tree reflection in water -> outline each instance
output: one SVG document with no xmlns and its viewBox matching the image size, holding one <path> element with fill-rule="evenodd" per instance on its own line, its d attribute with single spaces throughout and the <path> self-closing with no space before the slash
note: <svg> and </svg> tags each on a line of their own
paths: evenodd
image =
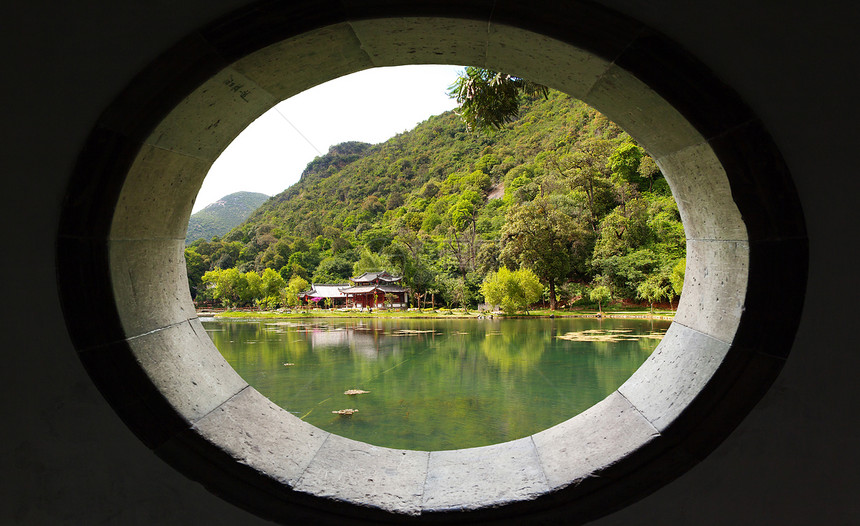
<svg viewBox="0 0 860 526">
<path fill-rule="evenodd" d="M 646 335 L 664 332 L 670 322 L 639 320 L 603 320 L 558 318 L 499 320 L 455 319 L 418 320 L 414 319 L 324 319 L 277 322 L 253 321 L 207 321 L 203 323 L 219 350 L 246 381 L 277 404 L 314 425 L 343 436 L 383 446 L 408 449 L 436 450 L 472 447 L 521 438 L 572 417 L 611 393 L 639 367 L 660 341 Z M 570 333 L 599 330 L 595 335 L 617 334 L 624 338 L 569 338 Z M 360 410 L 348 419 L 331 412 L 346 408 Z M 343 394 L 350 388 L 371 391 L 358 397 Z"/>
</svg>

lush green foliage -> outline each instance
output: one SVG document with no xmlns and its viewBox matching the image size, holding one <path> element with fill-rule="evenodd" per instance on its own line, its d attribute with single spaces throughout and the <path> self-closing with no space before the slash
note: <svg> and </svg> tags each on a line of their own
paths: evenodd
<svg viewBox="0 0 860 526">
<path fill-rule="evenodd" d="M 449 95 L 457 101 L 459 108 L 458 113 L 471 130 L 492 128 L 499 129 L 519 117 L 520 100 L 523 95 L 537 95 L 548 96 L 548 88 L 524 79 L 486 69 L 471 66 L 466 68 L 449 89 Z"/>
<path fill-rule="evenodd" d="M 503 265 L 497 272 L 491 272 L 485 277 L 480 290 L 487 303 L 494 306 L 500 306 L 505 313 L 511 314 L 521 310 L 528 310 L 528 306 L 538 301 L 543 293 L 543 286 L 534 272 L 527 268 L 511 271 Z"/>
<path fill-rule="evenodd" d="M 210 239 L 214 236 L 222 236 L 241 223 L 256 209 L 270 197 L 262 193 L 246 192 L 238 192 L 225 196 L 192 215 L 189 221 L 186 237 L 186 245 L 198 239 Z"/>
<path fill-rule="evenodd" d="M 611 298 L 611 292 L 608 286 L 602 285 L 597 285 L 590 290 L 589 296 L 590 300 L 598 304 L 598 312 L 602 311 L 602 304 L 609 301 Z"/>
<path fill-rule="evenodd" d="M 295 275 L 309 282 L 337 283 L 363 271 L 383 269 L 403 275 L 414 305 L 427 306 L 430 301 L 473 307 L 484 300 L 480 287 L 488 275 L 501 269 L 531 269 L 545 287 L 543 297 L 550 306 L 591 303 L 590 292 L 594 286 L 606 286 L 615 300 L 644 298 L 638 287 L 652 276 L 662 284 L 676 283 L 679 263 L 685 256 L 685 240 L 678 210 L 655 163 L 629 136 L 589 106 L 552 90 L 545 99 L 539 95 L 519 98 L 520 118 L 490 135 L 471 133 L 454 111 L 432 118 L 382 144 L 343 143 L 309 164 L 300 181 L 258 208 L 247 221 L 221 238 L 195 242 L 185 250 L 191 292 L 207 295 L 202 278 L 207 271 L 234 268 L 241 273 L 275 271 L 288 283 Z M 667 300 L 676 297 L 678 289 L 670 285 Z"/>
</svg>

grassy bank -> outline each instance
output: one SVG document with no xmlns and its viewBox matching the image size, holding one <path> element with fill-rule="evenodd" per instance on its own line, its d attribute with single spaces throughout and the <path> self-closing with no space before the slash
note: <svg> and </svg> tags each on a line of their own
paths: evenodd
<svg viewBox="0 0 860 526">
<path fill-rule="evenodd" d="M 317 309 L 312 310 L 280 311 L 257 311 L 253 310 L 221 311 L 198 311 L 198 316 L 213 316 L 217 318 L 232 319 L 280 319 L 303 318 L 477 318 L 491 315 L 496 318 L 577 317 L 598 317 L 598 311 L 585 309 L 581 310 L 534 310 L 527 313 L 519 313 L 512 315 L 474 311 L 465 311 L 461 309 L 429 309 L 404 311 L 400 310 L 348 311 Z M 605 309 L 601 315 L 606 318 L 647 318 L 652 316 L 648 309 L 636 308 Z M 653 318 L 666 319 L 673 319 L 675 313 L 670 310 L 654 309 Z"/>
</svg>

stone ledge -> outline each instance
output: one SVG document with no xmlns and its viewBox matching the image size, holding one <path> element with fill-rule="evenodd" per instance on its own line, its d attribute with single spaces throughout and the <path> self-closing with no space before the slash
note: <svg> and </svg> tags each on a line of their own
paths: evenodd
<svg viewBox="0 0 860 526">
<path fill-rule="evenodd" d="M 684 290 L 675 317 L 676 322 L 726 343 L 733 342 L 746 300 L 749 269 L 750 246 L 748 242 L 736 241 L 701 240 L 687 240 L 687 269 L 684 281 Z"/>
<path fill-rule="evenodd" d="M 185 244 L 183 239 L 163 240 L 111 240 L 108 245 L 110 273 L 110 283 L 116 303 L 116 309 L 126 337 L 131 338 L 196 318 L 195 310 L 189 294 L 184 255 Z"/>
<path fill-rule="evenodd" d="M 141 367 L 175 410 L 191 424 L 217 408 L 248 385 L 223 358 L 212 343 L 199 321 L 196 319 L 128 340 L 129 347 Z"/>
<path fill-rule="evenodd" d="M 557 490 L 579 482 L 585 478 L 599 476 L 601 471 L 658 437 L 659 433 L 626 398 L 616 392 L 581 414 L 532 436 L 551 490 Z"/>
<path fill-rule="evenodd" d="M 685 409 L 707 383 L 730 349 L 728 344 L 674 322 L 670 327 L 663 340 L 654 352 L 645 362 L 618 390 L 658 431 L 663 432 Z"/>
<path fill-rule="evenodd" d="M 195 423 L 194 428 L 203 439 L 217 444 L 238 462 L 249 466 L 287 485 L 294 485 L 300 478 L 317 452 L 330 434 L 304 422 L 273 403 L 254 389 L 248 387 Z"/>
<path fill-rule="evenodd" d="M 398 450 L 375 446 L 330 434 L 293 489 L 321 497 L 345 501 L 361 506 L 375 507 L 386 511 L 408 515 L 420 515 L 422 494 L 427 471 L 429 452 Z"/>
<path fill-rule="evenodd" d="M 534 443 L 527 438 L 490 446 L 469 449 L 431 452 L 422 506 L 423 511 L 457 511 L 499 506 L 513 502 L 533 499 L 550 490 L 543 472 Z"/>
<path fill-rule="evenodd" d="M 687 239 L 707 239 L 741 241 L 748 240 L 747 230 L 740 212 L 734 201 L 726 171 L 708 143 L 702 142 L 673 153 L 654 157 L 663 174 L 677 174 L 673 177 L 666 177 L 677 203 Z"/>
</svg>

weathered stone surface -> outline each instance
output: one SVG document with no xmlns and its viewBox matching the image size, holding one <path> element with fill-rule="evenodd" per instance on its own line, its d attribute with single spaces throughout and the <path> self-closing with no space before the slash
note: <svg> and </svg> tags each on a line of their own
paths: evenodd
<svg viewBox="0 0 860 526">
<path fill-rule="evenodd" d="M 115 240 L 109 242 L 109 252 L 111 283 L 121 323 L 127 337 L 133 337 L 196 317 L 195 310 L 189 294 L 184 258 L 184 239 L 166 240 Z"/>
<path fill-rule="evenodd" d="M 193 428 L 210 442 L 216 443 L 240 463 L 247 465 L 281 482 L 292 486 L 300 477 L 329 434 L 301 420 L 278 406 L 252 388 L 248 387 L 197 422 Z"/>
<path fill-rule="evenodd" d="M 398 513 L 413 515 L 420 513 L 421 497 L 427 470 L 428 452 L 400 450 L 379 447 L 334 435 L 329 436 L 295 487 L 297 490 L 320 496 L 371 506 Z"/>
<path fill-rule="evenodd" d="M 350 22 L 359 40 L 375 66 L 388 66 L 410 64 L 446 64 L 481 65 L 485 63 L 487 43 L 487 21 L 464 20 L 429 17 L 404 17 L 400 18 L 376 19 Z"/>
<path fill-rule="evenodd" d="M 147 145 L 144 145 L 130 170 L 122 190 L 112 222 L 110 239 L 184 239 L 194 199 L 212 163 L 207 161 Z"/>
<path fill-rule="evenodd" d="M 176 411 L 189 421 L 193 423 L 225 402 L 248 385 L 223 358 L 206 334 L 200 322 L 194 319 L 138 337 L 129 339 L 128 343 L 141 367 Z"/>
<path fill-rule="evenodd" d="M 676 199 L 684 225 L 686 237 L 690 239 L 711 239 L 741 241 L 747 240 L 747 230 L 737 206 L 734 201 L 725 170 L 709 145 L 704 142 L 667 155 L 655 157 L 656 162 L 664 173 Z"/>
<path fill-rule="evenodd" d="M 654 352 L 645 362 L 618 390 L 623 396 L 629 400 L 658 431 L 663 432 L 681 413 L 710 379 L 728 351 L 730 345 L 684 326 L 676 321 L 670 327 L 663 340 Z"/>
<path fill-rule="evenodd" d="M 583 100 L 607 116 L 627 132 L 655 158 L 663 156 L 703 142 L 704 138 L 692 127 L 682 115 L 646 85 L 621 68 L 613 66 L 603 74 Z"/>
<path fill-rule="evenodd" d="M 260 50 L 234 63 L 233 67 L 273 95 L 279 100 L 283 100 L 312 87 L 343 75 L 369 68 L 374 65 L 361 45 L 349 24 L 344 23 L 327 27 L 288 39 Z"/>
<path fill-rule="evenodd" d="M 496 506 L 516 501 L 533 499 L 550 489 L 542 469 L 531 437 L 521 439 L 485 447 L 457 450 L 431 452 L 423 503 L 423 508 L 428 511 L 465 510 Z"/>
<path fill-rule="evenodd" d="M 487 47 L 486 67 L 501 71 L 552 87 L 580 99 L 585 97 L 599 77 L 611 66 L 609 62 L 562 42 L 546 37 L 533 34 L 521 29 L 502 25 L 494 24 L 490 26 Z"/>
<path fill-rule="evenodd" d="M 549 484 L 552 489 L 564 487 L 591 476 L 600 476 L 599 472 L 659 436 L 657 431 L 623 396 L 615 392 L 588 410 L 558 425 L 536 434 L 532 437 Z"/>
<path fill-rule="evenodd" d="M 213 161 L 234 138 L 261 114 L 273 106 L 277 101 L 273 96 L 237 71 L 231 68 L 225 68 L 194 91 L 172 110 L 147 139 L 145 143 L 161 148 L 206 160 Z"/>
<path fill-rule="evenodd" d="M 749 243 L 744 242 L 701 240 L 688 240 L 687 245 L 687 267 L 682 297 L 674 321 L 727 343 L 731 343 L 737 330 L 738 324 L 743 311 L 746 298 L 749 266 Z"/>
</svg>

